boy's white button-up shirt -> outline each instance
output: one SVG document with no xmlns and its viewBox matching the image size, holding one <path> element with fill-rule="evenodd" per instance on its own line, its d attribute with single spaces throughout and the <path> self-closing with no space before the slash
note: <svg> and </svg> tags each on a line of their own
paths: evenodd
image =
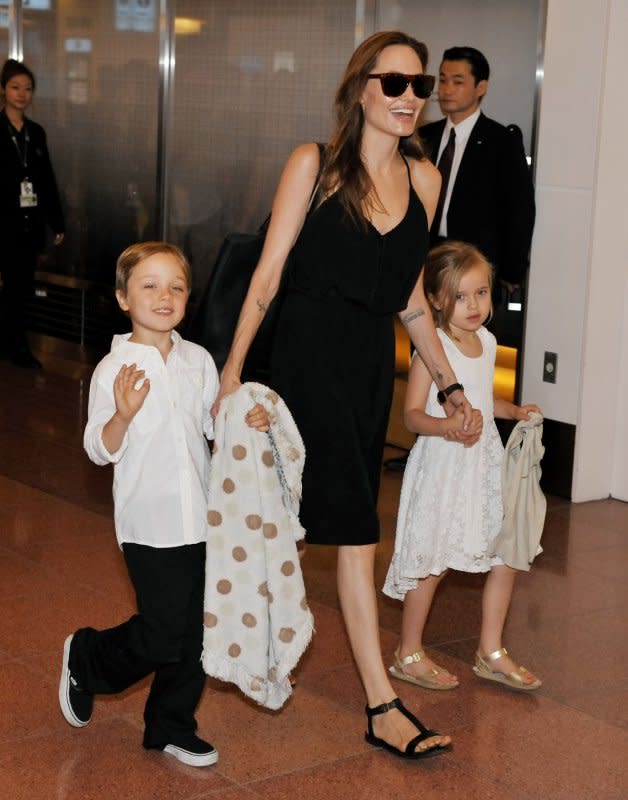
<svg viewBox="0 0 628 800">
<path fill-rule="evenodd" d="M 209 480 L 209 449 L 206 438 L 213 438 L 213 423 L 209 412 L 218 392 L 219 377 L 211 356 L 200 346 L 185 340 L 173 331 L 173 346 L 165 363 L 157 348 L 128 341 L 130 334 L 114 337 L 111 351 L 97 366 L 91 379 L 87 425 L 84 434 L 84 445 L 89 458 L 96 464 L 114 463 L 113 490 L 116 534 L 120 545 L 125 542 L 158 547 L 173 547 L 206 541 L 207 499 Z M 131 422 L 120 448 L 114 453 L 109 453 L 102 440 L 103 427 L 115 413 L 114 380 L 121 367 L 135 363 L 150 380 L 150 388 L 143 405 Z"/>
</svg>

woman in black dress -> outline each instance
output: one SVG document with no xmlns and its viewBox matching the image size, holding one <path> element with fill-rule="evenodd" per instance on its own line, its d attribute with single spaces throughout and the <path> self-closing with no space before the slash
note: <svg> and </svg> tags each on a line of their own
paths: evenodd
<svg viewBox="0 0 628 800">
<path fill-rule="evenodd" d="M 419 274 L 428 246 L 428 228 L 436 207 L 440 183 L 440 173 L 424 156 L 415 133 L 418 116 L 435 80 L 423 74 L 427 59 L 426 47 L 404 33 L 386 32 L 372 35 L 354 52 L 336 96 L 337 128 L 320 162 L 317 144 L 300 145 L 289 157 L 277 188 L 266 243 L 241 312 L 230 353 L 223 371 L 220 397 L 238 388 L 243 361 L 262 319 L 279 286 L 282 271 L 290 253 L 286 291 L 278 321 L 271 371 L 271 384 L 286 401 L 303 436 L 306 451 L 301 512 L 307 542 L 338 545 L 338 588 L 344 620 L 367 699 L 367 741 L 410 759 L 443 752 L 451 739 L 427 729 L 397 699 L 382 661 L 374 576 L 374 556 L 379 533 L 376 505 L 385 435 L 392 395 L 394 368 L 393 314 L 397 312 L 439 387 L 447 392 L 448 413 L 459 415 L 462 439 L 473 427 L 471 410 L 435 334 Z M 306 213 L 321 165 L 322 169 L 312 210 Z"/>
<path fill-rule="evenodd" d="M 2 299 L 2 344 L 7 347 L 10 358 L 17 366 L 38 368 L 42 365 L 31 353 L 27 338 L 27 309 L 34 290 L 34 280 L 37 256 L 45 245 L 45 227 L 47 222 L 54 233 L 54 245 L 60 244 L 64 237 L 64 221 L 56 182 L 48 153 L 44 129 L 24 115 L 35 90 L 35 78 L 30 69 L 20 62 L 9 58 L 5 63 L 0 74 L 0 84 L 4 104 L 0 114 L 0 239 L 2 245 L 1 271 L 3 280 Z"/>
</svg>

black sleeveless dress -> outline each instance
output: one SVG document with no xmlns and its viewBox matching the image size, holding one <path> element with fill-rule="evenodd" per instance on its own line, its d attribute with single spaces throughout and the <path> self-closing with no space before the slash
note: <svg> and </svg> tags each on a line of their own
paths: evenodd
<svg viewBox="0 0 628 800">
<path fill-rule="evenodd" d="M 271 384 L 284 399 L 301 432 L 306 450 L 300 518 L 309 544 L 362 545 L 379 541 L 379 524 L 376 508 L 383 452 L 393 390 L 395 349 L 393 314 L 405 308 L 419 275 L 429 245 L 426 213 L 411 184 L 408 167 L 409 199 L 406 215 L 397 226 L 383 236 L 369 222 L 366 229 L 348 219 L 337 197 L 333 194 L 309 214 L 291 254 L 286 279 L 286 291 L 277 325 L 271 363 Z"/>
</svg>

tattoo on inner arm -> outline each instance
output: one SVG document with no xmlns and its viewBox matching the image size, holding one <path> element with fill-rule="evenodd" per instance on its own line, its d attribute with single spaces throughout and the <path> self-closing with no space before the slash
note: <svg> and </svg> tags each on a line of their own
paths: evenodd
<svg viewBox="0 0 628 800">
<path fill-rule="evenodd" d="M 406 325 L 418 318 L 425 315 L 425 310 L 421 308 L 410 312 L 402 317 L 402 321 Z"/>
<path fill-rule="evenodd" d="M 257 300 L 256 298 L 256 303 L 261 313 L 264 314 L 267 312 L 268 308 L 259 298 Z"/>
</svg>

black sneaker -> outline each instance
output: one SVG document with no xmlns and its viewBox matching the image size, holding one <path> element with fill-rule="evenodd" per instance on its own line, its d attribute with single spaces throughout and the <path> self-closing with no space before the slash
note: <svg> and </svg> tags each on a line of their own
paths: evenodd
<svg viewBox="0 0 628 800">
<path fill-rule="evenodd" d="M 66 638 L 64 645 L 62 669 L 59 687 L 59 702 L 62 713 L 67 722 L 74 727 L 84 727 L 91 721 L 94 698 L 92 693 L 81 690 L 71 674 L 69 667 L 69 656 L 74 634 Z"/>
<path fill-rule="evenodd" d="M 199 767 L 203 767 L 210 766 L 216 763 L 218 759 L 218 751 L 209 743 L 204 741 L 198 737 L 194 736 L 185 742 L 185 746 L 170 744 L 163 747 L 163 752 L 170 754 L 183 763 L 190 766 Z"/>
</svg>

